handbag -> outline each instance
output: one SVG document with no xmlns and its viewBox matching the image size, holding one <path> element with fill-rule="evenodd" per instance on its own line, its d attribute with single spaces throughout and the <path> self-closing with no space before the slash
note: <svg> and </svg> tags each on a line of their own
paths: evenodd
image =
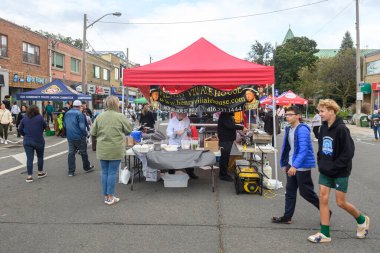
<svg viewBox="0 0 380 253">
<path fill-rule="evenodd" d="M 119 183 L 126 184 L 128 184 L 130 177 L 130 172 L 127 166 L 122 169 L 120 164 L 119 171 Z"/>
</svg>

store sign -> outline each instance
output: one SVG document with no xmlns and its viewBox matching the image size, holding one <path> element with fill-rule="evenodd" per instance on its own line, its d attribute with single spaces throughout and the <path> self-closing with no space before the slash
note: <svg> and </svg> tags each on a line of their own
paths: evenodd
<svg viewBox="0 0 380 253">
<path fill-rule="evenodd" d="M 372 90 L 377 91 L 379 91 L 380 89 L 380 83 L 372 83 Z"/>
<path fill-rule="evenodd" d="M 48 78 L 46 78 L 35 76 L 29 75 L 25 75 L 21 72 L 15 72 L 11 74 L 12 78 L 11 80 L 10 80 L 12 84 L 20 84 L 18 83 L 26 84 L 36 84 L 41 86 L 48 83 L 49 82 Z"/>
<path fill-rule="evenodd" d="M 165 92 L 161 89 L 157 90 L 159 91 L 158 97 L 152 91 L 150 101 L 158 101 L 162 110 L 182 112 L 195 112 L 199 106 L 206 112 L 229 112 L 242 111 L 247 109 L 253 109 L 257 108 L 259 103 L 258 96 L 258 91 L 254 88 L 250 86 L 242 86 L 230 91 L 222 91 L 209 86 L 196 86 L 178 94 L 170 94 Z"/>
<path fill-rule="evenodd" d="M 87 86 L 87 90 L 88 94 L 95 94 L 96 92 L 96 87 L 97 86 L 93 85 L 88 84 Z"/>
<path fill-rule="evenodd" d="M 380 60 L 376 60 L 378 61 L 368 62 L 367 65 L 367 75 L 369 75 L 380 74 Z"/>
<path fill-rule="evenodd" d="M 111 93 L 111 87 L 108 87 L 96 86 L 95 93 L 99 95 L 104 95 L 109 96 Z"/>
<path fill-rule="evenodd" d="M 363 99 L 363 92 L 357 92 L 356 99 L 357 100 L 362 101 Z"/>
</svg>

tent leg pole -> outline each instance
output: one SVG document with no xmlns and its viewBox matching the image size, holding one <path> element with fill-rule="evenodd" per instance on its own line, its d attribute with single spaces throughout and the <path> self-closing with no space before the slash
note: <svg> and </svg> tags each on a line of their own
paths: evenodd
<svg viewBox="0 0 380 253">
<path fill-rule="evenodd" d="M 275 101 L 274 96 L 275 88 L 273 83 L 272 85 L 272 97 L 273 115 L 273 126 L 274 146 L 275 150 L 274 154 L 275 166 L 275 178 L 276 182 L 275 185 L 275 189 L 279 188 L 278 187 L 278 174 L 277 155 L 277 142 L 276 138 L 277 134 L 276 117 L 276 113 L 277 113 Z"/>
</svg>

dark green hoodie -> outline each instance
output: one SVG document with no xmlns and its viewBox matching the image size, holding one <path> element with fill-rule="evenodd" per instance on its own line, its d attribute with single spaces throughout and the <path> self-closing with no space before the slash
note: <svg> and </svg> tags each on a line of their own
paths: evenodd
<svg viewBox="0 0 380 253">
<path fill-rule="evenodd" d="M 354 155 L 355 147 L 354 143 L 351 137 L 349 129 L 346 126 L 341 118 L 337 117 L 334 123 L 328 128 L 327 122 L 323 122 L 323 123 L 320 129 L 318 144 L 319 142 L 319 148 L 317 156 L 318 160 L 318 165 L 320 173 L 333 178 L 346 177 L 350 175 L 352 167 L 352 159 Z"/>
</svg>

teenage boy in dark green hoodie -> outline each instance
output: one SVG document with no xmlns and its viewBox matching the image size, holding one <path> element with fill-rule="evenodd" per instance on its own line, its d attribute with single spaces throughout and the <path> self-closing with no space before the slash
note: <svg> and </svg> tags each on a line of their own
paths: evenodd
<svg viewBox="0 0 380 253">
<path fill-rule="evenodd" d="M 318 107 L 323 123 L 321 127 L 318 140 L 319 148 L 317 156 L 320 175 L 319 177 L 320 193 L 320 203 L 321 231 L 308 237 L 308 240 L 315 243 L 322 243 L 331 242 L 329 226 L 330 221 L 329 208 L 329 193 L 333 187 L 336 191 L 336 204 L 353 216 L 357 222 L 357 238 L 361 239 L 366 237 L 368 233 L 370 221 L 369 217 L 363 214 L 353 205 L 346 200 L 346 196 L 349 176 L 352 168 L 352 159 L 354 155 L 355 147 L 348 128 L 344 124 L 342 119 L 336 115 L 340 108 L 334 100 L 328 99 L 320 101 Z"/>
</svg>

